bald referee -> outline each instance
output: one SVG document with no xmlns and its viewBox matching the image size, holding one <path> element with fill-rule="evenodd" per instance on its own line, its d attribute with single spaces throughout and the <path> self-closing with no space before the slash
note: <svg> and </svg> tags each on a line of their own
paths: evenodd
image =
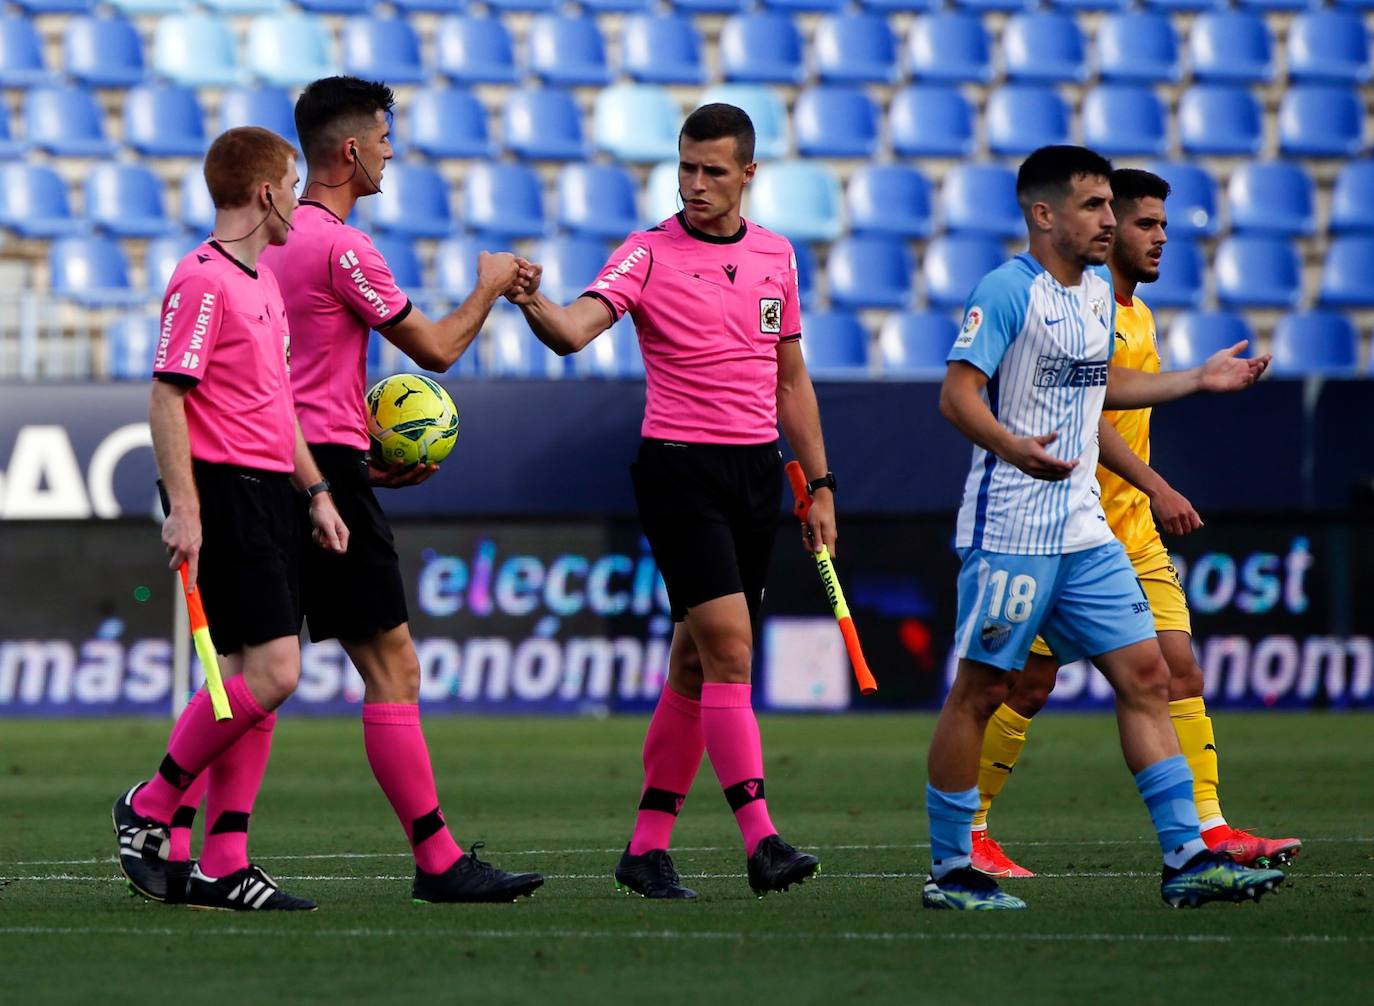
<svg viewBox="0 0 1374 1006">
<path fill-rule="evenodd" d="M 540 339 L 560 356 L 579 351 L 627 313 L 634 319 L 646 368 L 647 396 L 641 447 L 631 470 L 641 522 L 667 586 L 675 627 L 667 682 L 649 728 L 643 751 L 645 777 L 634 832 L 614 874 L 618 885 L 648 898 L 689 899 L 697 895 L 681 884 L 668 851 L 673 826 L 706 751 L 743 835 L 750 887 L 760 896 L 802 882 L 818 870 L 818 857 L 796 850 L 779 837 L 766 808 L 761 737 L 751 704 L 753 639 L 781 503 L 782 463 L 776 435 L 779 425 L 810 478 L 813 493 L 806 547 L 835 546 L 834 477 L 828 473 L 815 394 L 803 361 L 795 255 L 789 241 L 741 218 L 742 193 L 756 173 L 754 127 L 742 109 L 710 103 L 688 116 L 679 136 L 681 213 L 626 239 L 588 290 L 568 306 L 558 306 L 538 291 L 538 271 L 510 295 Z"/>
</svg>

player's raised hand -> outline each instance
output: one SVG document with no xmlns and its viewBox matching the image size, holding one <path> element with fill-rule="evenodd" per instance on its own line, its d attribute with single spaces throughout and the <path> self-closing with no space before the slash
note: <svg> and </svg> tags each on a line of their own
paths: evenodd
<svg viewBox="0 0 1374 1006">
<path fill-rule="evenodd" d="M 312 537 L 316 544 L 327 551 L 342 554 L 346 552 L 349 534 L 348 529 L 333 503 L 332 494 L 325 492 L 312 497 L 310 505 L 310 518 L 314 527 Z"/>
<path fill-rule="evenodd" d="M 407 465 L 381 463 L 369 453 L 368 457 L 369 481 L 372 486 L 380 488 L 403 488 L 421 484 L 439 470 L 439 464 L 419 463 Z"/>
<path fill-rule="evenodd" d="M 1003 459 L 1034 478 L 1049 481 L 1059 481 L 1067 478 L 1078 465 L 1078 459 L 1066 460 L 1055 457 L 1044 448 L 1058 439 L 1057 432 L 1039 436 L 1014 438 Z"/>
<path fill-rule="evenodd" d="M 1151 497 L 1151 506 L 1164 532 L 1174 535 L 1185 535 L 1202 527 L 1204 523 L 1188 499 L 1166 484 L 1164 488 Z"/>
<path fill-rule="evenodd" d="M 176 570 L 185 562 L 188 568 L 187 591 L 195 587 L 197 581 L 199 554 L 202 543 L 202 527 L 198 518 L 190 518 L 174 512 L 163 521 L 161 538 L 169 553 L 169 569 Z"/>
<path fill-rule="evenodd" d="M 519 306 L 527 304 L 533 301 L 538 291 L 542 277 L 542 265 L 523 259 L 519 259 L 520 270 L 516 282 L 506 293 L 506 297 L 510 302 Z"/>
<path fill-rule="evenodd" d="M 491 253 L 483 250 L 479 255 L 477 266 L 477 286 L 499 295 L 503 294 L 509 289 L 519 276 L 520 270 L 516 257 L 510 252 Z"/>
<path fill-rule="evenodd" d="M 1206 391 L 1219 392 L 1237 391 L 1253 385 L 1265 371 L 1271 359 L 1269 354 L 1253 359 L 1243 359 L 1238 356 L 1248 345 L 1248 340 L 1242 340 L 1237 343 L 1212 355 L 1201 367 L 1199 373 L 1199 388 Z"/>
</svg>

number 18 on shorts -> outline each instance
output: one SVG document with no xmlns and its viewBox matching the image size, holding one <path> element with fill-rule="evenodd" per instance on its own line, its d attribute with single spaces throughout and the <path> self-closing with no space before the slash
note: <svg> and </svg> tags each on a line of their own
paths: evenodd
<svg viewBox="0 0 1374 1006">
<path fill-rule="evenodd" d="M 1043 635 L 1061 664 L 1113 651 L 1153 636 L 1155 631 L 1148 601 L 1120 542 L 1114 541 L 1094 548 L 1062 555 L 1026 555 L 959 549 L 962 565 L 958 583 L 957 656 L 1010 671 L 1022 667 L 1036 634 Z"/>
</svg>

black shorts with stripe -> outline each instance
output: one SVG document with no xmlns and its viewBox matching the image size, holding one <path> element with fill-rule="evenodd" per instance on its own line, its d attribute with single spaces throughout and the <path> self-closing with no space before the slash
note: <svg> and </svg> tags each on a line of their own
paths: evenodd
<svg viewBox="0 0 1374 1006">
<path fill-rule="evenodd" d="M 193 475 L 200 500 L 202 535 L 198 581 L 215 650 L 225 655 L 278 638 L 298 635 L 300 620 L 298 495 L 287 474 L 194 460 Z"/>
<path fill-rule="evenodd" d="M 630 469 L 641 523 L 668 590 L 673 621 L 683 621 L 688 609 L 711 599 L 743 592 L 756 628 L 782 502 L 782 459 L 776 441 L 753 445 L 691 444 L 645 438 Z"/>
<path fill-rule="evenodd" d="M 392 530 L 371 486 L 365 452 L 341 445 L 310 445 L 310 449 L 325 478 L 330 482 L 332 499 L 349 532 L 348 548 L 343 555 L 327 552 L 312 541 L 308 502 L 298 508 L 303 531 L 302 568 L 303 612 L 310 639 L 315 642 L 336 638 L 346 641 L 364 640 L 409 621 L 406 600 Z"/>
</svg>

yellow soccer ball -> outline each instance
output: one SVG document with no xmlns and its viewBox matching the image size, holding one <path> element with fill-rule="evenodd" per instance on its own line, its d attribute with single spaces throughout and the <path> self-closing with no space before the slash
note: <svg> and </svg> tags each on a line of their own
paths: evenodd
<svg viewBox="0 0 1374 1006">
<path fill-rule="evenodd" d="M 391 464 L 440 463 L 448 456 L 456 442 L 459 430 L 459 413 L 450 396 L 439 384 L 429 378 L 412 374 L 399 374 L 382 379 L 367 392 L 366 399 L 368 428 L 373 441 L 373 455 L 380 461 Z"/>
</svg>

